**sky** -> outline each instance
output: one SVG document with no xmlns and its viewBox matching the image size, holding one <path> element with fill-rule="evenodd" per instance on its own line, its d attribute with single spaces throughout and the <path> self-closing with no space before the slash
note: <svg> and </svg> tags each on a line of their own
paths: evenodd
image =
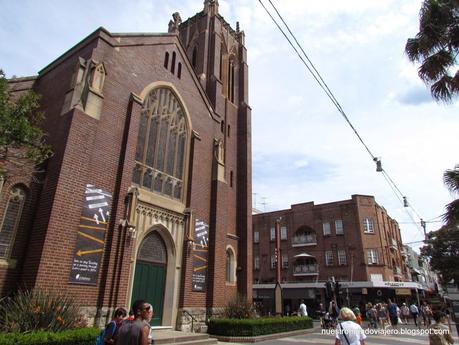
<svg viewBox="0 0 459 345">
<path fill-rule="evenodd" d="M 381 158 L 382 166 L 412 206 L 405 209 L 380 172 L 376 172 L 375 164 L 352 130 L 311 76 L 257 0 L 219 0 L 221 14 L 235 29 L 237 20 L 246 36 L 249 71 L 249 104 L 252 109 L 253 206 L 263 211 L 287 209 L 293 204 L 312 201 L 316 204 L 350 199 L 352 194 L 373 195 L 378 203 L 385 208 L 390 216 L 399 222 L 404 243 L 423 240 L 422 229 L 411 220 L 419 221 L 418 215 L 427 221 L 427 231 L 437 230 L 442 225 L 438 221 L 444 212 L 444 206 L 454 198 L 443 185 L 443 172 L 459 163 L 458 155 L 459 101 L 446 105 L 434 103 L 427 88 L 417 76 L 417 66 L 409 62 L 403 51 L 407 38 L 414 37 L 418 29 L 419 0 L 272 0 L 323 77 L 353 124 L 374 155 Z M 0 0 L 0 66 L 8 76 L 32 76 L 100 26 L 112 32 L 166 32 L 172 12 L 179 11 L 183 20 L 202 10 L 203 0 L 81 0 L 77 1 L 53 0 Z"/>
</svg>

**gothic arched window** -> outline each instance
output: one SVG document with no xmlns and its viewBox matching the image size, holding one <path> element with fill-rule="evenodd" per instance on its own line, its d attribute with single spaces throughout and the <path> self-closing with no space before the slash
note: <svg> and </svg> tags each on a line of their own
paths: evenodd
<svg viewBox="0 0 459 345">
<path fill-rule="evenodd" d="M 233 248 L 227 248 L 226 253 L 226 282 L 229 283 L 234 283 L 236 280 L 236 261 L 234 253 L 232 249 Z"/>
<path fill-rule="evenodd" d="M 10 254 L 11 249 L 19 223 L 22 214 L 23 208 L 26 198 L 26 193 L 25 189 L 19 186 L 16 186 L 11 189 L 9 197 L 5 211 L 2 221 L 0 231 L 0 258 L 8 258 Z"/>
<path fill-rule="evenodd" d="M 133 182 L 146 189 L 177 199 L 182 200 L 183 183 L 185 164 L 185 157 L 188 138 L 187 122 L 185 116 L 185 112 L 178 99 L 169 88 L 155 88 L 145 98 L 141 113 L 136 154 L 136 165 L 133 176 Z"/>
<path fill-rule="evenodd" d="M 137 259 L 142 261 L 163 264 L 167 264 L 167 250 L 163 240 L 157 232 L 152 232 L 143 240 L 140 246 L 138 254 Z"/>
</svg>

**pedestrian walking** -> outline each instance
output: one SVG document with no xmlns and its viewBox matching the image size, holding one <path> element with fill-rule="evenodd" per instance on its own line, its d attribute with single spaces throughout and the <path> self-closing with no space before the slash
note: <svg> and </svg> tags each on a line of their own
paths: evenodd
<svg viewBox="0 0 459 345">
<path fill-rule="evenodd" d="M 366 307 L 366 317 L 369 323 L 368 327 L 373 328 L 377 328 L 377 312 L 375 306 L 373 306 L 371 302 L 369 302 Z"/>
<path fill-rule="evenodd" d="M 304 302 L 304 300 L 301 300 L 298 312 L 299 316 L 308 316 L 307 307 Z"/>
<path fill-rule="evenodd" d="M 340 309 L 340 317 L 343 321 L 338 324 L 336 328 L 336 332 L 335 345 L 365 345 L 366 336 L 363 330 L 359 324 L 355 323 L 356 317 L 352 310 L 345 307 Z"/>
<path fill-rule="evenodd" d="M 378 303 L 376 307 L 377 313 L 377 317 L 379 325 L 379 327 L 383 329 L 385 328 L 385 324 L 387 320 L 387 310 L 384 304 L 380 303 Z"/>
<path fill-rule="evenodd" d="M 399 317 L 398 312 L 398 308 L 397 304 L 391 301 L 391 299 L 388 299 L 387 309 L 388 315 L 389 320 L 392 327 L 396 327 L 398 324 L 398 319 Z"/>
<path fill-rule="evenodd" d="M 332 320 L 333 327 L 334 325 L 335 327 L 337 320 L 337 319 L 340 313 L 340 310 L 337 305 L 335 301 L 331 301 L 329 305 L 329 315 Z"/>
<path fill-rule="evenodd" d="M 407 307 L 406 303 L 402 303 L 402 305 L 400 309 L 401 315 L 401 317 L 402 323 L 407 324 L 408 324 L 408 319 L 410 315 L 410 311 L 408 305 Z"/>
<path fill-rule="evenodd" d="M 122 325 L 120 329 L 118 334 L 117 345 L 147 345 L 151 342 L 150 331 L 151 329 L 149 323 L 153 315 L 153 310 L 152 305 L 143 300 L 138 300 L 133 303 L 132 309 L 134 317 L 134 320 L 126 320 Z"/>
<path fill-rule="evenodd" d="M 409 310 L 410 308 L 410 312 L 414 321 L 415 326 L 418 327 L 418 323 L 417 322 L 418 320 L 419 310 L 415 303 L 414 302 L 410 305 Z"/>
</svg>

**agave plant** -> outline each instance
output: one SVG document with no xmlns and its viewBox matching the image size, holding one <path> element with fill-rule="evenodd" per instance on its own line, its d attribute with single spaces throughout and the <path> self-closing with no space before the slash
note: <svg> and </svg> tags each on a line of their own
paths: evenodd
<svg viewBox="0 0 459 345">
<path fill-rule="evenodd" d="M 84 326 L 84 320 L 81 314 L 80 309 L 71 297 L 63 294 L 41 289 L 34 289 L 32 290 L 20 290 L 12 297 L 3 298 L 0 302 L 0 329 L 9 332 L 22 332 L 44 330 L 57 332 L 67 329 L 78 328 Z"/>
</svg>

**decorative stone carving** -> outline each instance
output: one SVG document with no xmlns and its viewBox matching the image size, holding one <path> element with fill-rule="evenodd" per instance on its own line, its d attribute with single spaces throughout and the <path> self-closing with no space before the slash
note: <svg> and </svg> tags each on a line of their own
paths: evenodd
<svg viewBox="0 0 459 345">
<path fill-rule="evenodd" d="M 173 20 L 170 20 L 168 30 L 169 33 L 178 33 L 178 29 L 180 25 L 182 22 L 180 15 L 178 12 L 176 12 L 172 14 Z"/>
</svg>

